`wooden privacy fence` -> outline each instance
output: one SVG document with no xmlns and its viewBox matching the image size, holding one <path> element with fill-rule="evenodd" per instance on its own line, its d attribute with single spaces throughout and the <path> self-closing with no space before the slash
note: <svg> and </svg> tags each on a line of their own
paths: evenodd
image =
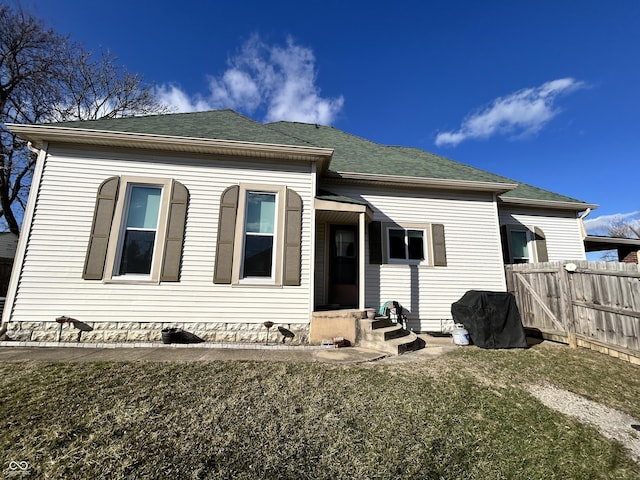
<svg viewBox="0 0 640 480">
<path fill-rule="evenodd" d="M 640 265 L 606 262 L 573 261 L 510 265 L 506 267 L 507 290 L 515 295 L 524 326 L 541 332 L 545 338 L 567 342 L 572 346 L 582 346 L 598 350 L 640 365 Z"/>
</svg>

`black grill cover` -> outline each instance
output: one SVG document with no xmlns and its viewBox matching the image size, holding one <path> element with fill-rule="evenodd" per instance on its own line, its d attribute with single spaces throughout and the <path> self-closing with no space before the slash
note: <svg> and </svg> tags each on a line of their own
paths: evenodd
<svg viewBox="0 0 640 480">
<path fill-rule="evenodd" d="M 451 311 L 455 323 L 462 323 L 468 331 L 472 342 L 481 348 L 493 349 L 508 348 L 527 348 L 526 337 L 517 305 L 513 294 L 506 292 L 479 291 L 470 290 L 460 300 L 452 304 Z"/>
</svg>

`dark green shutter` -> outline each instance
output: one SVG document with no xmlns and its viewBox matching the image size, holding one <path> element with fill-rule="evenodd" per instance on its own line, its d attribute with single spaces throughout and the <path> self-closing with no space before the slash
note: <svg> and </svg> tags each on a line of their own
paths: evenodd
<svg viewBox="0 0 640 480">
<path fill-rule="evenodd" d="M 434 266 L 447 266 L 446 248 L 444 226 L 443 224 L 432 224 L 433 254 L 434 252 Z"/>
<path fill-rule="evenodd" d="M 544 233 L 539 227 L 534 227 L 534 242 L 537 255 L 537 262 L 548 262 L 548 253 L 547 249 L 546 240 Z"/>
<path fill-rule="evenodd" d="M 301 197 L 293 190 L 287 188 L 286 199 L 285 224 L 285 236 L 283 258 L 283 285 L 296 286 L 301 284 L 301 244 L 302 222 L 302 209 L 303 205 Z"/>
<path fill-rule="evenodd" d="M 382 247 L 381 226 L 381 222 L 377 221 L 373 221 L 368 224 L 369 252 L 369 264 L 382 264 Z"/>
<path fill-rule="evenodd" d="M 112 225 L 119 185 L 120 180 L 119 177 L 110 177 L 103 182 L 98 189 L 92 225 L 83 273 L 83 278 L 89 280 L 99 280 L 103 278 L 109 238 Z"/>
<path fill-rule="evenodd" d="M 179 280 L 185 228 L 188 199 L 189 194 L 187 189 L 182 183 L 175 181 L 173 184 L 172 195 L 169 207 L 169 216 L 167 224 L 167 230 L 165 242 L 164 256 L 161 274 L 161 281 L 166 281 L 177 282 Z"/>
<path fill-rule="evenodd" d="M 230 284 L 232 280 L 233 256 L 237 210 L 238 203 L 239 187 L 237 184 L 226 189 L 221 196 L 217 239 L 216 254 L 214 272 L 214 283 L 219 284 Z"/>
<path fill-rule="evenodd" d="M 502 225 L 500 228 L 501 246 L 502 246 L 503 260 L 504 264 L 511 264 L 510 251 L 510 231 L 506 225 Z"/>
</svg>

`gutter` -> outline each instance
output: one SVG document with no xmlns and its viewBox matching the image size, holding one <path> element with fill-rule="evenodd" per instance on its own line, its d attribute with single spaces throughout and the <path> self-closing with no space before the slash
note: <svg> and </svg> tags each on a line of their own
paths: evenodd
<svg viewBox="0 0 640 480">
<path fill-rule="evenodd" d="M 41 125 L 6 124 L 9 130 L 38 147 L 53 142 L 92 145 L 125 147 L 196 153 L 211 153 L 223 155 L 260 157 L 284 160 L 303 161 L 313 161 L 321 164 L 321 171 L 326 170 L 335 150 L 328 148 L 286 145 L 228 140 L 163 135 L 114 131 L 98 130 Z"/>
<path fill-rule="evenodd" d="M 485 191 L 499 193 L 505 193 L 515 188 L 519 185 L 515 183 L 487 182 L 423 177 L 403 176 L 364 173 L 346 172 L 327 172 L 324 178 L 339 182 L 352 183 L 375 184 L 379 186 L 380 183 L 407 187 L 422 188 L 437 188 L 458 190 Z"/>
<path fill-rule="evenodd" d="M 596 209 L 600 206 L 596 204 L 589 204 L 580 202 L 560 201 L 543 200 L 522 198 L 506 197 L 499 197 L 502 203 L 518 205 L 539 207 L 541 208 L 558 209 L 580 211 Z"/>
</svg>

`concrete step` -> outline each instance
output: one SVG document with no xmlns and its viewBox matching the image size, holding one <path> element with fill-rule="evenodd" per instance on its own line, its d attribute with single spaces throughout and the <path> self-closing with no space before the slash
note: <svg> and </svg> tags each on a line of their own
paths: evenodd
<svg viewBox="0 0 640 480">
<path fill-rule="evenodd" d="M 387 316 L 377 316 L 373 319 L 366 318 L 366 312 L 364 312 L 359 322 L 358 343 L 361 347 L 377 350 L 394 355 L 399 355 L 406 352 L 424 348 L 425 342 L 412 332 L 404 328 L 401 324 L 395 323 Z"/>
<path fill-rule="evenodd" d="M 364 330 L 375 330 L 392 326 L 397 324 L 388 319 L 390 317 L 380 316 L 373 319 L 362 318 L 360 322 L 361 326 Z"/>
<path fill-rule="evenodd" d="M 425 341 L 416 335 L 412 333 L 410 334 L 415 337 L 412 341 L 408 342 L 399 343 L 397 349 L 398 347 L 398 355 L 409 352 L 419 350 L 425 348 Z"/>
<path fill-rule="evenodd" d="M 361 331 L 362 338 L 367 340 L 376 341 L 387 341 L 396 338 L 407 336 L 410 332 L 402 328 L 402 326 L 397 324 L 391 324 L 393 325 L 371 330 L 365 330 Z"/>
<path fill-rule="evenodd" d="M 360 346 L 366 348 L 378 350 L 394 355 L 400 355 L 406 352 L 412 351 L 424 348 L 425 342 L 412 332 L 405 330 L 400 327 L 398 331 L 402 332 L 400 337 L 385 339 L 383 334 L 376 336 L 364 335 L 361 337 Z"/>
</svg>

